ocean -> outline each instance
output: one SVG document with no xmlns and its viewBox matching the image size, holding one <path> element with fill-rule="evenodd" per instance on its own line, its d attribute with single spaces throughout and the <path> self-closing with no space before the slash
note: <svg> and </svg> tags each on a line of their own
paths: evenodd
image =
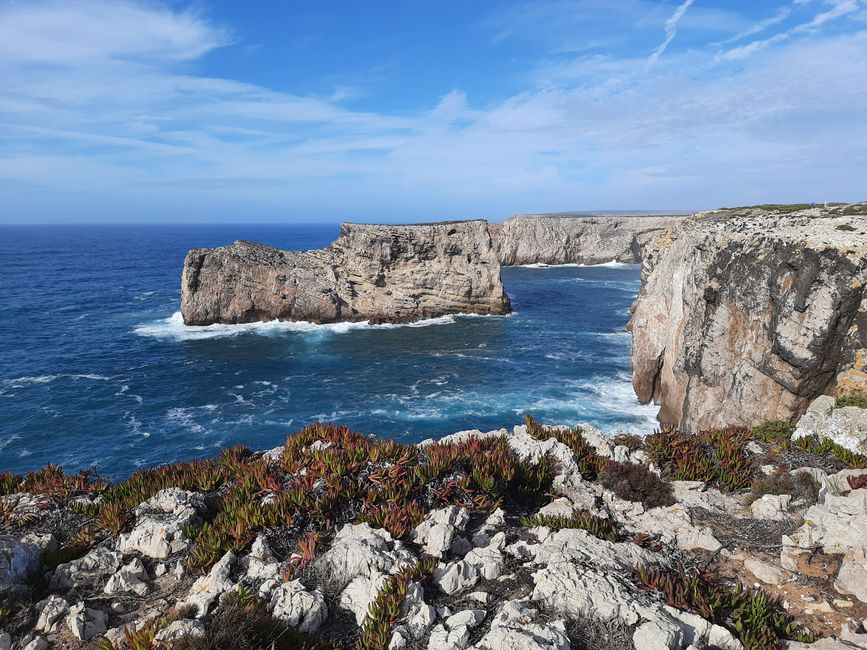
<svg viewBox="0 0 867 650">
<path fill-rule="evenodd" d="M 253 449 L 269 449 L 309 422 L 329 420 L 384 437 L 413 442 L 471 428 L 486 430 L 519 424 L 525 411 L 548 423 L 588 422 L 611 434 L 618 430 L 648 433 L 655 427 L 655 407 L 638 405 L 630 384 L 630 337 L 624 329 L 639 286 L 639 268 L 626 265 L 503 268 L 503 280 L 516 313 L 501 317 L 450 316 L 407 325 L 271 323 L 187 328 L 180 321 L 180 278 L 185 252 L 193 247 L 226 245 L 237 239 L 248 239 L 287 249 L 310 249 L 329 244 L 337 235 L 337 225 L 246 225 L 188 226 L 6 226 L 0 234 L 0 471 L 26 472 L 54 462 L 69 470 L 97 466 L 104 475 L 118 479 L 141 467 L 213 454 L 223 447 L 242 443 Z"/>
</svg>

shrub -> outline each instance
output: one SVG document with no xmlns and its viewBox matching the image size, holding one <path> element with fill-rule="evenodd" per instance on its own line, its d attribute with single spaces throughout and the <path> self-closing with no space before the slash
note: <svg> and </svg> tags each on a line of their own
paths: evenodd
<svg viewBox="0 0 867 650">
<path fill-rule="evenodd" d="M 857 392 L 844 395 L 836 398 L 835 408 L 841 408 L 851 406 L 867 409 L 867 393 L 863 392 Z"/>
<path fill-rule="evenodd" d="M 655 569 L 640 567 L 636 572 L 636 580 L 642 588 L 661 592 L 667 604 L 678 609 L 695 612 L 709 621 L 725 626 L 738 637 L 746 650 L 765 650 L 782 648 L 782 639 L 792 639 L 809 643 L 813 641 L 813 636 L 806 630 L 797 625 L 790 615 L 785 612 L 779 603 L 760 590 L 746 590 L 739 585 L 729 586 L 709 581 L 694 571 L 679 566 L 672 569 Z"/>
<path fill-rule="evenodd" d="M 630 501 L 641 502 L 645 507 L 650 508 L 672 505 L 675 501 L 673 489 L 670 483 L 661 479 L 644 465 L 638 464 L 609 461 L 599 475 L 600 481 L 604 487 L 614 492 L 618 497 Z"/>
<path fill-rule="evenodd" d="M 769 443 L 786 443 L 790 440 L 795 428 L 788 420 L 766 420 L 752 429 L 753 437 L 757 440 Z"/>
<path fill-rule="evenodd" d="M 664 477 L 676 480 L 692 480 L 717 483 L 721 489 L 732 490 L 750 486 L 755 470 L 745 448 L 752 436 L 749 430 L 738 428 L 729 428 L 703 432 L 695 435 L 683 433 L 673 429 L 659 430 L 645 439 L 645 448 L 650 458 L 661 469 Z"/>
<path fill-rule="evenodd" d="M 796 445 L 806 452 L 822 456 L 832 455 L 851 468 L 860 469 L 867 469 L 867 456 L 853 452 L 827 438 L 820 438 L 814 435 L 800 438 L 795 441 Z"/>
<path fill-rule="evenodd" d="M 232 592 L 223 599 L 217 613 L 209 619 L 205 626 L 205 635 L 198 637 L 185 637 L 172 642 L 172 650 L 224 650 L 228 648 L 235 650 L 336 650 L 336 645 L 301 633 L 280 620 L 273 618 L 264 606 L 258 603 L 243 605 L 237 592 Z"/>
<path fill-rule="evenodd" d="M 787 473 L 780 473 L 755 479 L 752 484 L 750 502 L 755 500 L 766 494 L 777 495 L 790 494 L 795 499 L 803 499 L 807 505 L 812 505 L 817 502 L 820 486 L 813 476 L 806 472 L 797 472 L 793 474 Z"/>
<path fill-rule="evenodd" d="M 539 440 L 545 440 L 553 438 L 569 447 L 572 451 L 582 477 L 588 480 L 594 480 L 605 463 L 605 459 L 597 455 L 596 451 L 584 438 L 580 427 L 563 430 L 542 425 L 529 414 L 525 414 L 525 421 L 528 434 Z"/>
<path fill-rule="evenodd" d="M 615 524 L 609 519 L 602 519 L 586 511 L 578 511 L 569 516 L 551 515 L 539 515 L 524 517 L 520 520 L 522 525 L 528 527 L 543 526 L 555 529 L 571 528 L 582 529 L 600 539 L 613 542 L 619 541 L 621 536 Z"/>
<path fill-rule="evenodd" d="M 640 436 L 633 434 L 621 433 L 613 436 L 612 441 L 615 445 L 624 446 L 628 448 L 632 452 L 644 448 L 644 439 Z"/>
<path fill-rule="evenodd" d="M 437 565 L 437 561 L 432 558 L 427 558 L 387 578 L 370 607 L 362 627 L 362 632 L 355 646 L 356 650 L 384 650 L 389 647 L 391 636 L 391 629 L 401 616 L 401 607 L 406 595 L 410 583 L 429 576 Z"/>
</svg>

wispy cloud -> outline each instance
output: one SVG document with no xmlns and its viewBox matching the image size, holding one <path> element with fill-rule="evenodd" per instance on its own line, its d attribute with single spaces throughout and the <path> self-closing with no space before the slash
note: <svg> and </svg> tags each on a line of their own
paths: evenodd
<svg viewBox="0 0 867 650">
<path fill-rule="evenodd" d="M 766 49 L 771 46 L 780 43 L 800 34 L 811 33 L 830 22 L 857 12 L 864 5 L 858 0 L 827 0 L 826 4 L 829 8 L 816 14 L 811 20 L 797 25 L 790 29 L 761 40 L 756 40 L 742 46 L 736 47 L 723 52 L 718 55 L 718 60 L 739 60 Z M 762 31 L 766 25 L 754 33 Z M 804 1 L 796 4 L 806 4 Z"/>
<path fill-rule="evenodd" d="M 665 38 L 648 59 L 648 65 L 653 67 L 674 39 L 677 33 L 677 26 L 687 11 L 694 2 L 694 0 L 685 0 L 682 4 L 677 7 L 669 19 L 665 22 Z"/>
<path fill-rule="evenodd" d="M 600 51 L 581 51 L 578 42 L 559 40 L 554 52 L 543 46 L 531 73 L 504 71 L 515 90 L 480 102 L 476 88 L 457 81 L 418 109 L 398 109 L 365 95 L 364 110 L 353 108 L 351 85 L 320 96 L 201 73 L 201 58 L 223 47 L 244 47 L 230 29 L 201 14 L 133 0 L 116 1 L 108 12 L 98 0 L 79 0 L 75 3 L 39 2 L 0 5 L 0 219 L 24 219 L 60 214 L 91 218 L 97 209 L 109 219 L 135 211 L 138 218 L 170 214 L 188 218 L 235 215 L 387 219 L 483 216 L 494 218 L 513 212 L 584 208 L 709 207 L 733 202 L 853 198 L 867 172 L 867 133 L 862 114 L 867 101 L 867 35 L 863 23 L 852 29 L 843 18 L 864 13 L 845 0 L 815 8 L 818 0 L 798 5 L 801 31 L 773 31 L 788 21 L 728 16 L 726 36 L 765 34 L 764 55 L 745 64 L 718 57 L 720 32 L 695 26 L 710 21 L 701 3 L 685 2 L 660 14 L 660 4 L 628 0 L 630 11 L 615 12 L 608 2 L 581 0 L 585 15 L 575 18 L 573 3 L 515 4 L 514 21 L 536 11 L 532 37 L 548 43 L 565 21 L 592 21 L 591 37 L 609 19 L 622 34 L 641 29 L 641 47 L 620 48 L 615 36 L 599 32 Z M 487 27 L 493 36 L 517 29 L 501 16 Z M 663 24 L 666 39 L 646 58 Z"/>
</svg>

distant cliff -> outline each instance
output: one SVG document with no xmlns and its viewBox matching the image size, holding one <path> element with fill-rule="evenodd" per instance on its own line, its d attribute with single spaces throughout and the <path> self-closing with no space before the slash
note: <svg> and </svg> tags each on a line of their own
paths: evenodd
<svg viewBox="0 0 867 650">
<path fill-rule="evenodd" d="M 482 220 L 414 225 L 342 224 L 339 238 L 328 248 L 305 252 L 289 252 L 250 242 L 239 241 L 224 248 L 191 250 L 186 256 L 182 278 L 182 314 L 186 325 L 205 325 L 215 323 L 242 323 L 274 319 L 310 321 L 320 323 L 342 321 L 403 322 L 457 313 L 504 314 L 511 309 L 500 278 L 500 266 L 486 223 Z"/>
<path fill-rule="evenodd" d="M 681 221 L 684 217 L 670 216 L 579 216 L 527 215 L 510 218 L 501 225 L 492 224 L 490 227 L 502 265 L 583 263 L 596 264 L 612 261 L 635 263 L 641 262 L 643 248 L 654 236 L 663 230 Z"/>
<path fill-rule="evenodd" d="M 660 421 L 694 431 L 733 425 L 750 426 L 767 419 L 790 419 L 804 411 L 812 398 L 835 389 L 838 374 L 864 361 L 867 332 L 867 204 L 821 208 L 778 206 L 703 213 L 656 237 L 645 253 L 642 287 L 630 325 L 633 336 L 633 384 L 640 401 L 661 403 Z"/>
</svg>

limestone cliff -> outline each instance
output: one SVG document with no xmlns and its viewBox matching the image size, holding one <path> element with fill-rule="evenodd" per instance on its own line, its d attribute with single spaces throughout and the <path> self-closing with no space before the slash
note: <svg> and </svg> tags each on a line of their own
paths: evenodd
<svg viewBox="0 0 867 650">
<path fill-rule="evenodd" d="M 241 323 L 275 319 L 310 321 L 320 323 L 342 321 L 403 322 L 455 313 L 504 314 L 511 309 L 500 278 L 500 266 L 486 223 L 482 220 L 412 225 L 341 224 L 339 239 L 327 248 L 305 252 L 289 252 L 250 242 L 239 241 L 224 248 L 191 250 L 186 256 L 182 279 L 182 314 L 186 325 L 205 325 L 215 323 Z"/>
<path fill-rule="evenodd" d="M 767 206 L 763 209 L 726 210 L 699 214 L 656 237 L 645 253 L 643 269 L 643 285 L 629 326 L 633 334 L 633 385 L 640 400 L 660 403 L 660 422 L 693 431 L 733 425 L 750 426 L 767 419 L 790 419 L 802 413 L 814 397 L 834 390 L 838 373 L 850 374 L 867 344 L 867 204 L 823 208 Z"/>
<path fill-rule="evenodd" d="M 501 225 L 490 226 L 502 265 L 543 264 L 596 264 L 613 261 L 632 263 L 640 262 L 645 245 L 659 232 L 683 219 L 676 216 L 570 216 L 545 215 L 524 215 L 508 219 Z"/>
</svg>

